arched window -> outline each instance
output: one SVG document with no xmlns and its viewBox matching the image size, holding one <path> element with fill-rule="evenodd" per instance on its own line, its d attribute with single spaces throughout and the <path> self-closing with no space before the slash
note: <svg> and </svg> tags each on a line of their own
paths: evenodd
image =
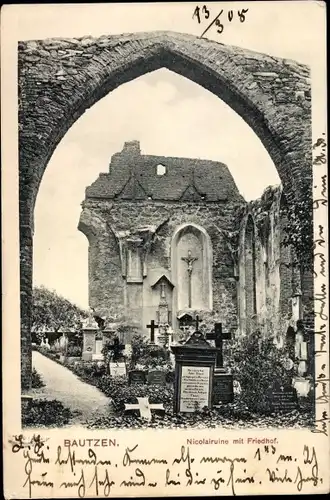
<svg viewBox="0 0 330 500">
<path fill-rule="evenodd" d="M 247 221 L 245 232 L 244 250 L 245 264 L 245 298 L 246 320 L 246 332 L 251 333 L 253 326 L 253 317 L 257 314 L 256 291 L 256 263 L 255 240 L 255 233 L 254 222 L 251 215 L 249 215 Z"/>
<path fill-rule="evenodd" d="M 174 310 L 178 311 L 197 310 L 212 310 L 212 247 L 210 238 L 205 229 L 192 223 L 181 225 L 175 232 L 172 241 L 171 257 L 172 275 L 175 286 Z"/>
</svg>

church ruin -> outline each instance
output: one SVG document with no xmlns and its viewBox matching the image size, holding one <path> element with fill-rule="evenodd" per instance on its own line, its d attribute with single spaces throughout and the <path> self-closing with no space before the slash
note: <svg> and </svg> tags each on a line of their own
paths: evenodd
<svg viewBox="0 0 330 500">
<path fill-rule="evenodd" d="M 273 334 L 281 346 L 285 341 L 288 328 L 294 328 L 302 316 L 300 276 L 294 264 L 295 257 L 291 248 L 283 244 L 287 222 L 283 208 L 285 201 L 281 186 L 267 188 L 260 199 L 249 203 L 242 197 L 227 166 L 220 162 L 197 159 L 165 157 L 141 154 L 139 141 L 131 141 L 124 144 L 123 150 L 112 156 L 108 173 L 101 173 L 94 183 L 87 188 L 78 228 L 89 240 L 89 305 L 99 317 L 105 318 L 106 322 L 119 320 L 134 325 L 141 334 L 147 335 L 150 322 L 168 324 L 173 330 L 184 329 L 193 322 L 197 314 L 207 323 L 221 322 L 227 331 L 247 334 L 256 329 Z"/>
</svg>

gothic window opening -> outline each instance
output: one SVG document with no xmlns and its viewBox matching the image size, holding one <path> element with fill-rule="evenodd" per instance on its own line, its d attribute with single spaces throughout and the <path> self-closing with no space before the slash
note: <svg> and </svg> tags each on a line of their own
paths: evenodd
<svg viewBox="0 0 330 500">
<path fill-rule="evenodd" d="M 167 167 L 162 164 L 158 164 L 156 168 L 156 171 L 158 176 L 162 176 L 166 174 L 167 169 L 165 168 Z"/>
<path fill-rule="evenodd" d="M 245 233 L 245 243 L 244 247 L 245 261 L 245 298 L 246 320 L 246 329 L 247 333 L 252 333 L 254 318 L 257 312 L 256 283 L 256 261 L 255 238 L 255 232 L 254 223 L 251 215 L 249 215 L 246 226 Z"/>
</svg>

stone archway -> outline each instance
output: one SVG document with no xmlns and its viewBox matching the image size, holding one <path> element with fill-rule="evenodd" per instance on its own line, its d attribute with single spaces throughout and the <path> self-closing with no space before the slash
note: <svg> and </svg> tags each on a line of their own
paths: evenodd
<svg viewBox="0 0 330 500">
<path fill-rule="evenodd" d="M 280 176 L 288 200 L 293 199 L 299 190 L 301 176 L 311 167 L 311 114 L 309 68 L 293 61 L 281 59 L 187 35 L 169 32 L 152 32 L 95 38 L 67 39 L 54 39 L 18 42 L 19 109 L 19 184 L 20 206 L 21 338 L 22 390 L 30 387 L 31 354 L 30 328 L 31 324 L 33 216 L 35 202 L 41 180 L 50 158 L 59 142 L 74 122 L 92 105 L 120 85 L 146 73 L 164 67 L 192 80 L 218 96 L 243 118 L 259 137 L 272 158 Z"/>
</svg>

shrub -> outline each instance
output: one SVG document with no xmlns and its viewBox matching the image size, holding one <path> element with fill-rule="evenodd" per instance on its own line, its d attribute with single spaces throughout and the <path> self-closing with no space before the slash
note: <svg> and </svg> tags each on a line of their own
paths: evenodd
<svg viewBox="0 0 330 500">
<path fill-rule="evenodd" d="M 41 388 L 45 386 L 44 382 L 43 382 L 42 378 L 35 368 L 33 368 L 32 371 L 32 379 L 31 384 L 32 382 L 32 388 Z"/>
<path fill-rule="evenodd" d="M 50 426 L 59 427 L 68 423 L 72 417 L 70 409 L 64 407 L 62 403 L 56 400 L 32 400 L 27 407 L 23 407 L 22 414 L 22 426 Z"/>
<path fill-rule="evenodd" d="M 268 398 L 269 391 L 273 386 L 275 382 L 281 385 L 291 384 L 291 380 L 293 373 L 285 368 L 285 362 L 287 355 L 285 349 L 279 349 L 274 343 L 273 339 L 269 337 L 263 338 L 259 332 L 255 332 L 254 334 L 242 337 L 232 344 L 231 367 L 234 377 L 241 385 L 241 393 L 240 398 L 242 403 L 246 405 L 247 409 L 253 412 L 264 413 L 268 413 L 270 409 Z"/>
<path fill-rule="evenodd" d="M 104 363 L 100 362 L 91 361 L 87 362 L 81 362 L 83 361 L 72 364 L 66 362 L 65 365 L 71 370 L 79 377 L 83 380 L 93 385 L 97 385 L 100 378 L 106 375 L 106 367 Z"/>
<path fill-rule="evenodd" d="M 67 349 L 67 351 L 66 355 L 69 357 L 81 357 L 82 353 L 82 347 L 81 347 L 77 345 L 69 345 Z"/>
<path fill-rule="evenodd" d="M 136 384 L 129 386 L 117 385 L 115 386 L 112 385 L 110 395 L 113 400 L 113 405 L 116 411 L 122 411 L 125 407 L 125 403 L 137 403 L 137 397 L 148 397 L 150 403 L 163 403 L 165 409 L 171 409 L 173 405 L 174 391 L 173 386 L 153 385 L 142 385 Z"/>
<path fill-rule="evenodd" d="M 103 355 L 104 359 L 107 364 L 112 360 L 116 360 L 120 358 L 125 357 L 123 354 L 124 349 L 116 351 L 113 348 L 114 343 L 114 339 L 108 340 L 110 339 L 106 340 L 101 351 Z"/>
<path fill-rule="evenodd" d="M 130 362 L 130 368 L 134 368 L 137 363 L 141 365 L 146 369 L 159 367 L 163 367 L 169 370 L 173 370 L 170 361 L 170 355 L 169 351 L 165 348 L 159 345 L 151 344 L 140 336 L 137 335 L 132 338 L 131 348 L 132 350 Z"/>
<path fill-rule="evenodd" d="M 168 407 L 172 407 L 173 403 L 174 391 L 172 386 L 154 385 L 148 385 L 146 384 L 142 385 L 136 384 L 128 385 L 125 377 L 121 377 L 113 378 L 109 376 L 104 376 L 99 379 L 97 386 L 102 392 L 113 400 L 113 404 L 116 411 L 123 411 L 126 403 L 137 403 L 137 397 L 149 397 L 149 403 L 163 403 L 165 408 Z"/>
</svg>

